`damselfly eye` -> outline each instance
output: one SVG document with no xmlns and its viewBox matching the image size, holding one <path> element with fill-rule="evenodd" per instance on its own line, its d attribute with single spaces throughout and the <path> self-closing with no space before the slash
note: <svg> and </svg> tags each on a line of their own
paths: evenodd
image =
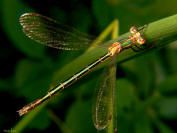
<svg viewBox="0 0 177 133">
<path fill-rule="evenodd" d="M 136 27 L 134 26 L 133 25 L 130 29 L 130 33 L 133 34 L 137 33 L 138 31 Z"/>
</svg>

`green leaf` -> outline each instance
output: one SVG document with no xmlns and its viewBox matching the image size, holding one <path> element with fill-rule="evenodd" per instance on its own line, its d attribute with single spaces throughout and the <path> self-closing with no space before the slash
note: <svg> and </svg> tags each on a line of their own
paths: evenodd
<svg viewBox="0 0 177 133">
<path fill-rule="evenodd" d="M 91 108 L 91 102 L 89 101 L 78 101 L 76 102 L 72 105 L 72 106 L 69 111 L 66 119 L 66 123 L 73 133 L 92 133 L 96 132 L 96 130 L 93 125 L 92 121 L 91 117 L 92 119 Z"/>
<path fill-rule="evenodd" d="M 78 14 L 76 16 L 72 15 L 74 16 L 72 19 L 73 22 L 74 20 L 75 28 L 78 29 L 80 31 L 87 33 L 89 32 L 91 24 L 91 18 L 90 13 L 87 9 L 82 7 L 83 8 L 80 8 L 76 10 L 74 10 L 76 11 L 72 13 L 74 14 Z"/>
<path fill-rule="evenodd" d="M 174 75 L 171 75 L 167 77 L 166 78 L 165 80 L 160 83 L 158 87 L 157 87 L 161 94 L 165 95 L 169 95 L 169 94 L 173 95 L 176 94 L 177 90 L 177 81 L 176 83 L 177 79 L 177 74 L 172 74 Z"/>
<path fill-rule="evenodd" d="M 42 109 L 44 110 L 40 111 L 39 115 L 36 116 L 29 125 L 29 128 L 34 129 L 40 129 L 38 130 L 46 129 L 49 125 L 51 121 L 50 122 L 50 118 L 48 114 L 47 110 Z"/>
<path fill-rule="evenodd" d="M 146 114 L 141 114 L 143 115 L 138 115 L 140 116 L 136 119 L 135 126 L 135 133 L 154 133 L 153 130 L 151 123 L 151 122 Z"/>
<path fill-rule="evenodd" d="M 118 95 L 117 97 L 118 101 L 117 100 L 118 109 L 121 110 L 125 108 L 129 108 L 133 106 L 132 105 L 135 101 L 135 93 L 133 89 L 134 89 L 134 87 L 128 80 L 124 79 L 119 79 L 118 81 L 117 79 L 116 88 L 117 86 L 116 90 Z"/>
<path fill-rule="evenodd" d="M 28 60 L 23 60 L 21 61 L 20 61 L 18 65 L 17 64 L 15 79 L 16 87 L 18 88 L 18 92 L 19 94 L 24 96 L 31 100 L 33 100 L 38 97 L 42 94 L 45 94 L 47 90 L 51 80 L 51 70 L 50 65 L 48 67 L 48 64 L 52 64 L 51 62 L 35 62 Z"/>
<path fill-rule="evenodd" d="M 113 17 L 110 15 L 112 14 L 110 9 L 108 5 L 105 0 L 99 1 L 101 0 L 94 0 L 92 4 L 93 8 L 94 16 L 95 14 L 98 23 L 101 28 L 105 27 L 112 19 L 113 21 Z"/>
<path fill-rule="evenodd" d="M 121 133 L 131 133 L 129 132 L 134 130 L 133 129 L 135 123 L 132 119 L 132 118 L 129 114 L 120 112 L 119 110 L 118 113 L 118 132 Z"/>
<path fill-rule="evenodd" d="M 166 68 L 168 72 L 173 73 L 177 73 L 177 66 L 176 68 L 177 64 L 176 60 L 177 58 L 177 47 L 176 49 L 177 44 L 176 46 L 177 42 L 176 41 L 172 42 L 169 46 L 169 47 L 166 48 L 166 55 L 165 53 L 166 56 L 165 61 L 167 62 L 166 65 L 167 63 L 167 68 Z"/>
<path fill-rule="evenodd" d="M 174 14 L 177 12 L 177 8 L 175 6 L 177 1 L 173 0 L 164 1 L 165 9 L 169 9 L 168 12 L 165 12 L 165 10 L 162 10 L 162 5 L 161 1 L 144 0 L 144 1 L 139 0 L 127 1 L 120 0 L 116 2 L 111 2 L 116 0 L 93 0 L 92 5 L 94 14 L 96 17 L 98 24 L 101 28 L 105 27 L 111 20 L 116 18 L 120 19 L 121 29 L 121 31 L 126 31 L 128 26 L 136 24 L 137 25 L 141 25 L 146 23 L 150 21 L 154 21 L 158 19 L 156 18 L 159 18 L 173 14 Z M 155 11 L 155 15 L 154 13 Z"/>
<path fill-rule="evenodd" d="M 172 119 L 176 119 L 177 117 L 177 97 L 172 97 L 168 98 L 164 98 L 160 100 L 157 104 L 157 110 L 160 116 L 164 117 L 162 118 Z"/>
<path fill-rule="evenodd" d="M 153 90 L 149 90 L 151 89 L 154 82 L 155 71 L 151 66 L 151 60 L 155 57 L 152 55 L 145 55 L 147 56 L 143 56 L 134 60 L 132 60 L 123 64 L 123 68 L 126 72 L 127 77 L 136 85 L 137 91 L 136 91 L 139 96 L 144 97 L 148 97 L 149 93 Z"/>
</svg>

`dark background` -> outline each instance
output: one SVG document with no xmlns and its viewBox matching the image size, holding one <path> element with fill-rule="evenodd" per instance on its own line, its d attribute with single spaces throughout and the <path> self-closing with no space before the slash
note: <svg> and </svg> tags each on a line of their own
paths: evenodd
<svg viewBox="0 0 177 133">
<path fill-rule="evenodd" d="M 85 0 L 37 0 L 0 0 L 0 6 L 0 64 L 0 132 L 17 132 L 14 127 L 19 124 L 21 129 L 25 129 L 21 132 L 60 132 L 87 133 L 96 132 L 91 119 L 92 117 L 91 111 L 92 99 L 96 82 L 96 77 L 102 71 L 97 71 L 85 78 L 80 82 L 65 90 L 64 93 L 54 100 L 51 104 L 46 107 L 32 119 L 26 120 L 30 123 L 25 124 L 24 119 L 19 117 L 16 111 L 24 105 L 43 95 L 48 89 L 50 83 L 55 72 L 72 60 L 70 56 L 78 56 L 80 53 L 68 51 L 64 52 L 44 47 L 29 39 L 23 34 L 18 20 L 21 15 L 26 12 L 36 12 L 52 18 L 66 25 L 74 27 L 83 32 L 96 36 L 102 31 L 116 18 L 120 21 L 120 34 L 127 32 L 130 26 L 135 25 L 140 26 L 177 13 L 177 0 Z M 167 47 L 153 53 L 129 61 L 118 66 L 117 79 L 118 103 L 118 127 L 119 133 L 126 133 L 130 132 L 141 133 L 153 133 L 157 132 L 162 133 L 173 133 L 177 131 L 177 78 L 177 44 L 175 42 Z"/>
</svg>

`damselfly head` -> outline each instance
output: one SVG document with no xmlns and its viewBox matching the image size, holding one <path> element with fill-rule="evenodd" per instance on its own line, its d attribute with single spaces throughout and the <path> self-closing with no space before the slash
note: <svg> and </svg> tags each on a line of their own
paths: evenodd
<svg viewBox="0 0 177 133">
<path fill-rule="evenodd" d="M 130 28 L 130 33 L 132 34 L 136 34 L 138 31 L 137 27 L 133 26 Z"/>
</svg>

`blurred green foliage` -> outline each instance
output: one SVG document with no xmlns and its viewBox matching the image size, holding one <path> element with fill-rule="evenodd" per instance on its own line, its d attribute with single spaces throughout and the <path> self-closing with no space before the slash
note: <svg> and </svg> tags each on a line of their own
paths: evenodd
<svg viewBox="0 0 177 133">
<path fill-rule="evenodd" d="M 15 113 L 19 108 L 42 95 L 47 91 L 55 73 L 76 57 L 80 55 L 80 52 L 66 52 L 49 49 L 37 44 L 25 36 L 21 30 L 18 20 L 20 15 L 26 12 L 37 12 L 55 19 L 68 25 L 71 25 L 79 30 L 96 36 L 112 21 L 117 17 L 120 22 L 120 33 L 127 32 L 131 25 L 142 25 L 177 13 L 176 0 L 96 0 L 89 1 L 85 0 L 72 0 L 68 1 L 46 0 L 31 1 L 19 0 L 0 0 L 0 8 L 1 22 L 0 31 L 0 41 L 1 45 L 0 52 L 1 63 L 0 76 L 0 103 L 2 108 L 0 112 L 0 132 L 6 132 L 10 130 L 16 125 L 21 122 L 19 117 Z M 122 64 L 118 67 L 117 82 L 118 99 L 117 103 L 118 109 L 118 129 L 119 133 L 127 133 L 131 132 L 138 133 L 152 133 L 156 132 L 163 133 L 175 133 L 177 130 L 177 65 L 177 45 L 175 41 L 172 45 L 157 52 L 137 58 Z M 45 107 L 34 119 L 30 119 L 24 127 L 23 132 L 71 132 L 75 133 L 92 132 L 97 132 L 93 126 L 91 111 L 92 97 L 97 79 L 97 75 L 103 71 L 99 70 L 86 77 L 71 87 L 65 90 L 63 94 L 58 96 L 51 100 L 49 106 Z M 50 111 L 54 112 L 55 116 L 51 118 Z M 54 118 L 60 120 L 59 124 Z M 64 126 L 70 130 L 65 130 Z"/>
</svg>

